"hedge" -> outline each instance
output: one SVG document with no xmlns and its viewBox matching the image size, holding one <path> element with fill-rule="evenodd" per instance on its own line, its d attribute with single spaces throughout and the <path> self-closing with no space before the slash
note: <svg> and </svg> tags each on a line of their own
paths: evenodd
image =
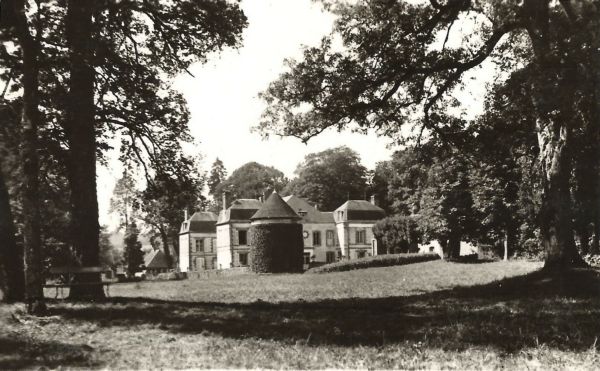
<svg viewBox="0 0 600 371">
<path fill-rule="evenodd" d="M 250 252 L 250 268 L 253 272 L 262 273 L 297 273 L 303 271 L 303 249 L 302 224 L 285 224 L 262 224 L 252 225 L 249 231 L 250 243 L 251 247 Z"/>
<path fill-rule="evenodd" d="M 324 273 L 345 271 L 375 267 L 381 267 L 410 264 L 440 259 L 439 254 L 429 253 L 422 254 L 420 253 L 406 253 L 404 254 L 395 254 L 381 255 L 351 260 L 345 260 L 309 269 L 306 273 Z"/>
</svg>

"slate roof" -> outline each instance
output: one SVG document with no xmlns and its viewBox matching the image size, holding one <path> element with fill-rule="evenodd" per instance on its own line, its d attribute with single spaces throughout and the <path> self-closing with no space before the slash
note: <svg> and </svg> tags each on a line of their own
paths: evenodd
<svg viewBox="0 0 600 371">
<path fill-rule="evenodd" d="M 250 219 L 253 220 L 262 220 L 269 219 L 273 220 L 284 219 L 300 220 L 301 218 L 294 210 L 293 208 L 284 201 L 278 193 L 273 192 L 268 198 L 262 206 Z"/>
<path fill-rule="evenodd" d="M 294 195 L 283 197 L 283 199 L 302 219 L 302 223 L 334 223 L 333 212 L 323 212 L 318 210 L 313 206 L 306 200 Z"/>
<path fill-rule="evenodd" d="M 181 229 L 180 234 L 185 233 L 216 233 L 216 228 L 217 216 L 215 213 L 206 211 L 197 211 L 186 221 L 182 225 Z"/>
<path fill-rule="evenodd" d="M 169 268 L 165 254 L 160 250 L 153 250 L 144 256 L 144 264 L 147 269 L 160 269 Z"/>
<path fill-rule="evenodd" d="M 218 218 L 217 225 L 224 224 L 234 221 L 248 221 L 257 211 L 263 204 L 259 200 L 253 199 L 238 199 L 234 200 L 229 208 L 220 212 Z"/>
<path fill-rule="evenodd" d="M 334 211 L 334 215 L 336 215 L 336 221 L 368 220 L 378 220 L 383 218 L 386 216 L 385 211 L 381 208 L 367 201 L 363 200 L 349 200 Z M 344 213 L 342 220 L 337 216 L 339 211 L 343 211 Z"/>
</svg>

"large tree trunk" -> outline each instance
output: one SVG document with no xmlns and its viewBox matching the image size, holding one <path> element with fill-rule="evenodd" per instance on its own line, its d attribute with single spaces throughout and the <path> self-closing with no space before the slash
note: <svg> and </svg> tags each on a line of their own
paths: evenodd
<svg viewBox="0 0 600 371">
<path fill-rule="evenodd" d="M 556 45 L 549 27 L 549 2 L 545 0 L 525 0 L 524 5 L 524 15 L 528 22 L 527 28 L 534 52 L 533 75 L 532 73 L 533 91 L 532 97 L 537 117 L 536 125 L 539 149 L 539 156 L 542 178 L 542 203 L 540 213 L 540 229 L 542 241 L 546 254 L 545 269 L 564 269 L 572 266 L 585 265 L 576 249 L 573 233 L 571 206 L 570 179 L 572 168 L 572 157 L 571 152 L 572 128 L 574 117 L 572 100 L 575 95 L 577 80 L 576 68 L 561 54 L 556 52 L 562 49 Z"/>
<path fill-rule="evenodd" d="M 460 248 L 461 234 L 456 232 L 451 232 L 448 241 L 447 254 L 448 260 L 457 259 L 460 257 Z"/>
<path fill-rule="evenodd" d="M 592 113 L 593 121 L 591 124 L 593 127 L 593 141 L 596 145 L 596 150 L 600 149 L 600 68 L 597 67 L 600 65 L 600 20 L 596 17 L 594 20 L 596 27 L 592 27 L 592 52 L 592 72 L 591 70 L 594 91 L 593 96 L 594 107 Z M 594 185 L 593 214 L 593 237 L 590 249 L 590 254 L 600 254 L 600 164 L 600 159 L 596 158 L 596 166 L 593 174 L 589 175 L 594 178 Z M 598 152 L 596 156 L 600 155 Z"/>
<path fill-rule="evenodd" d="M 14 4 L 15 26 L 18 40 L 21 48 L 23 65 L 22 79 L 23 89 L 23 103 L 21 121 L 21 139 L 20 154 L 22 162 L 22 178 L 24 227 L 23 228 L 25 264 L 25 292 L 28 313 L 37 315 L 45 313 L 46 307 L 43 292 L 44 276 L 41 240 L 41 221 L 39 197 L 39 165 L 37 132 L 40 120 L 38 83 L 39 68 L 38 64 L 39 44 L 29 30 L 25 4 L 25 0 L 15 0 Z"/>
<path fill-rule="evenodd" d="M 24 274 L 23 255 L 22 250 L 18 247 L 16 243 L 12 212 L 9 201 L 9 195 L 2 171 L 0 168 L 0 277 L 0 289 L 3 293 L 3 300 L 7 302 L 22 301 L 25 297 L 25 287 Z"/>
<path fill-rule="evenodd" d="M 70 75 L 66 125 L 66 130 L 69 147 L 69 179 L 71 191 L 71 229 L 73 246 L 82 266 L 99 266 L 99 236 L 98 209 L 96 185 L 96 149 L 95 126 L 94 91 L 95 72 L 93 66 L 92 16 L 94 0 L 69 0 L 66 19 L 66 36 L 70 51 Z M 101 299 L 105 296 L 101 285 L 74 286 L 69 296 L 75 299 Z M 91 283 L 101 281 L 100 274 L 88 274 L 80 277 L 80 282 Z"/>
</svg>

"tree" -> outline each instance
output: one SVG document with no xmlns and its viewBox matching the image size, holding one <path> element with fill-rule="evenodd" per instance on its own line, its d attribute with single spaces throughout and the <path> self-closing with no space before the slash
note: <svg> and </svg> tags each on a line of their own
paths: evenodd
<svg viewBox="0 0 600 371">
<path fill-rule="evenodd" d="M 317 205 L 324 210 L 332 211 L 341 205 L 349 199 L 365 199 L 367 189 L 366 180 L 366 168 L 361 165 L 359 154 L 345 146 L 343 146 L 316 153 L 308 154 L 298 166 L 295 172 L 297 177 L 290 182 L 283 192 L 287 194 L 292 194 L 304 198 Z"/>
<path fill-rule="evenodd" d="M 22 259 L 22 251 L 17 246 L 15 235 L 15 230 L 13 220 L 13 216 L 9 201 L 9 196 L 2 170 L 0 167 L 0 289 L 3 293 L 3 300 L 9 302 L 24 300 L 24 273 Z"/>
<path fill-rule="evenodd" d="M 362 2 L 326 1 L 331 10 L 339 15 L 333 31 L 345 47 L 333 49 L 333 35 L 324 39 L 320 47 L 305 49 L 303 60 L 290 63 L 290 69 L 273 82 L 263 96 L 269 105 L 259 126 L 266 132 L 297 136 L 306 140 L 330 127 L 341 128 L 353 123 L 362 128 L 376 128 L 389 136 L 400 137 L 403 123 L 418 123 L 426 133 L 434 133 L 450 143 L 459 120 L 453 119 L 447 109 L 459 103 L 452 94 L 463 86 L 463 74 L 493 57 L 507 73 L 525 64 L 530 68 L 529 84 L 534 110 L 539 151 L 538 161 L 542 187 L 542 203 L 540 213 L 541 241 L 546 252 L 546 269 L 559 269 L 583 263 L 575 248 L 572 226 L 569 180 L 571 176 L 573 129 L 583 129 L 592 134 L 600 113 L 599 95 L 600 73 L 595 66 L 600 60 L 600 9 L 590 0 L 574 3 L 570 1 L 528 0 L 520 2 L 442 1 L 434 0 L 419 3 L 384 0 Z M 463 35 L 456 24 L 468 25 L 474 31 Z M 453 45 L 455 38 L 462 41 Z"/>
<path fill-rule="evenodd" d="M 12 17 L 2 16 L 3 26 L 10 29 L 14 36 L 21 55 L 22 65 L 21 83 L 23 90 L 23 95 L 21 104 L 20 127 L 21 138 L 20 155 L 23 179 L 21 185 L 24 190 L 22 201 L 24 212 L 23 234 L 24 240 L 25 277 L 25 296 L 27 303 L 27 311 L 31 314 L 42 314 L 46 311 L 46 307 L 43 293 L 43 279 L 41 226 L 39 186 L 38 129 L 41 125 L 39 105 L 39 75 L 41 24 L 40 19 L 30 20 L 27 13 L 29 9 L 24 0 L 13 0 L 8 3 L 8 12 Z M 34 34 L 29 26 L 31 21 L 34 25 Z"/>
<path fill-rule="evenodd" d="M 123 258 L 127 267 L 127 271 L 130 276 L 133 276 L 136 272 L 140 271 L 140 267 L 144 262 L 141 242 L 139 242 L 138 238 L 139 232 L 135 223 L 136 222 L 132 222 L 129 227 L 125 232 L 124 245 L 124 254 Z"/>
<path fill-rule="evenodd" d="M 472 163 L 470 175 L 474 205 L 479 217 L 480 223 L 479 241 L 495 244 L 503 240 L 507 258 L 517 252 L 522 253 L 527 240 L 533 237 L 539 230 L 536 222 L 541 194 L 541 180 L 535 164 L 539 152 L 535 130 L 535 119 L 530 90 L 527 83 L 528 69 L 522 69 L 513 73 L 507 80 L 492 87 L 485 103 L 485 113 L 475 121 L 467 131 L 471 145 L 468 150 Z"/>
<path fill-rule="evenodd" d="M 393 169 L 390 161 L 382 161 L 377 163 L 375 168 L 372 172 L 368 186 L 368 194 L 375 196 L 375 200 L 378 206 L 384 209 L 388 214 L 392 211 L 391 202 L 388 195 L 389 189 L 389 182 L 393 175 Z"/>
<path fill-rule="evenodd" d="M 377 240 L 382 245 L 377 248 L 384 248 L 386 254 L 403 253 L 413 252 L 421 238 L 417 225 L 413 217 L 401 215 L 395 215 L 379 220 L 373 227 L 373 233 Z"/>
<path fill-rule="evenodd" d="M 17 177 L 10 172 L 18 173 L 19 169 L 19 158 L 17 144 L 15 139 L 18 126 L 18 108 L 9 103 L 2 106 L 0 110 L 0 147 L 0 279 L 2 283 L 0 289 L 3 293 L 3 300 L 8 302 L 23 301 L 25 293 L 23 254 L 22 246 L 17 244 L 14 209 L 11 203 L 15 201 L 15 197 L 11 195 L 10 188 L 14 191 L 17 187 L 9 181 Z"/>
<path fill-rule="evenodd" d="M 120 220 L 120 226 L 127 229 L 133 215 L 134 210 L 137 208 L 138 201 L 137 197 L 138 193 L 135 186 L 135 182 L 128 169 L 124 169 L 121 178 L 117 182 L 113 191 L 113 195 L 110 201 L 110 212 L 119 214 Z"/>
<path fill-rule="evenodd" d="M 183 97 L 172 90 L 165 81 L 165 76 L 185 71 L 194 61 L 204 61 L 208 54 L 229 46 L 239 46 L 242 30 L 246 25 L 246 19 L 238 5 L 224 0 L 163 2 L 135 1 L 84 2 L 74 1 L 45 3 L 36 9 L 39 22 L 37 26 L 40 52 L 39 75 L 42 88 L 40 102 L 44 108 L 45 129 L 52 133 L 53 145 L 64 152 L 60 164 L 68 168 L 70 206 L 72 227 L 69 233 L 79 259 L 85 265 L 95 265 L 99 253 L 97 240 L 98 232 L 94 155 L 102 162 L 104 152 L 111 149 L 110 140 L 117 135 L 122 139 L 125 157 L 130 157 L 150 176 L 152 168 L 169 167 L 168 157 L 180 149 L 180 141 L 190 140 L 186 127 L 188 114 Z M 1 53 L 2 65 L 8 67 L 0 72 L 10 86 L 9 91 L 19 94 L 19 86 L 9 82 L 21 80 L 22 70 L 18 48 L 8 48 L 3 44 Z M 73 296 L 102 296 L 102 290 L 90 291 L 82 287 L 72 291 Z M 17 42 L 14 32 L 3 29 L 1 37 L 9 44 Z M 5 10 L 2 25 L 11 23 L 14 17 L 8 17 Z M 85 279 L 99 280 L 99 275 Z M 185 32 L 189 37 L 179 37 Z"/>
<path fill-rule="evenodd" d="M 123 254 L 116 250 L 110 241 L 110 233 L 107 233 L 106 226 L 102 226 L 101 229 L 99 245 L 100 245 L 100 266 L 107 268 L 113 268 L 122 263 L 123 259 Z"/>
<path fill-rule="evenodd" d="M 212 165 L 209 177 L 207 182 L 209 189 L 209 194 L 214 197 L 215 197 L 218 187 L 227 177 L 227 172 L 222 161 L 217 157 L 215 161 Z"/>
<path fill-rule="evenodd" d="M 174 262 L 169 245 L 173 245 L 175 256 L 179 256 L 178 237 L 184 210 L 193 210 L 205 200 L 202 192 L 205 182 L 205 175 L 199 171 L 198 161 L 193 158 L 182 156 L 174 161 L 178 163 L 178 171 L 172 174 L 161 172 L 156 174 L 149 182 L 145 190 L 139 194 L 140 203 L 137 216 L 160 237 L 165 255 L 171 267 Z"/>
<path fill-rule="evenodd" d="M 288 181 L 282 172 L 270 166 L 266 166 L 255 162 L 249 162 L 234 170 L 230 176 L 217 187 L 217 193 L 220 197 L 224 191 L 228 193 L 230 199 L 245 198 L 252 198 L 256 199 L 264 196 L 270 194 L 273 190 L 280 191 L 284 188 Z"/>
<path fill-rule="evenodd" d="M 414 215 L 415 220 L 426 239 L 438 239 L 444 250 L 445 255 L 452 259 L 460 257 L 460 242 L 464 239 L 473 236 L 476 232 L 476 217 L 473 207 L 468 165 L 463 157 L 451 153 L 448 157 L 442 155 L 429 167 L 427 176 L 426 185 L 421 192 L 418 211 Z"/>
</svg>

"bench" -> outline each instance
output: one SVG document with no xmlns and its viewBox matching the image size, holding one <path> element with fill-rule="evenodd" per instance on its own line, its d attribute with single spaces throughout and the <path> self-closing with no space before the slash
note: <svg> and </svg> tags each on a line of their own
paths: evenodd
<svg viewBox="0 0 600 371">
<path fill-rule="evenodd" d="M 51 267 L 49 273 L 53 276 L 60 276 L 59 280 L 55 283 L 48 283 L 44 284 L 44 287 L 49 288 L 55 288 L 56 292 L 55 297 L 57 299 L 60 291 L 61 298 L 64 298 L 63 288 L 68 288 L 86 286 L 102 286 L 102 290 L 106 286 L 106 297 L 110 296 L 109 287 L 112 282 L 107 281 L 93 282 L 78 282 L 77 277 L 84 274 L 96 273 L 100 274 L 106 271 L 106 269 L 99 267 Z"/>
</svg>

